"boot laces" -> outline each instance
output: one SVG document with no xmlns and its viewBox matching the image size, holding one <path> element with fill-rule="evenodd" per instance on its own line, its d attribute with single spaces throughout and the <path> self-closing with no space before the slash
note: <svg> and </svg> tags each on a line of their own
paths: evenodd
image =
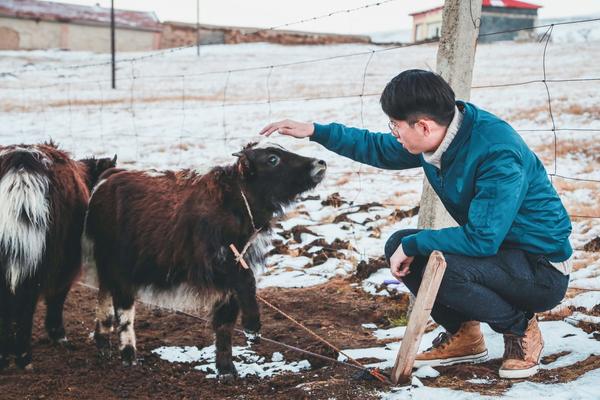
<svg viewBox="0 0 600 400">
<path fill-rule="evenodd" d="M 505 335 L 505 351 L 504 358 L 509 359 L 519 359 L 523 360 L 525 358 L 525 354 L 523 340 L 521 337 L 512 335 Z"/>
<path fill-rule="evenodd" d="M 452 336 L 452 335 L 447 332 L 442 332 L 438 334 L 438 336 L 432 341 L 432 345 L 427 351 L 441 347 L 447 344 L 450 340 Z"/>
</svg>

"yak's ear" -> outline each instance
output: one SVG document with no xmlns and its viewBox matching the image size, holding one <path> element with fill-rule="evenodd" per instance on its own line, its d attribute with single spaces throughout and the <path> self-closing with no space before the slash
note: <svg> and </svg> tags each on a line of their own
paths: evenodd
<svg viewBox="0 0 600 400">
<path fill-rule="evenodd" d="M 115 154 L 112 160 L 111 161 L 111 162 L 114 168 L 116 166 L 117 158 L 117 154 Z"/>
<path fill-rule="evenodd" d="M 254 175 L 254 166 L 253 168 L 252 162 L 244 152 L 240 152 L 242 153 L 238 156 L 239 158 L 237 164 L 237 169 L 239 173 L 242 177 L 246 178 L 250 177 Z"/>
</svg>

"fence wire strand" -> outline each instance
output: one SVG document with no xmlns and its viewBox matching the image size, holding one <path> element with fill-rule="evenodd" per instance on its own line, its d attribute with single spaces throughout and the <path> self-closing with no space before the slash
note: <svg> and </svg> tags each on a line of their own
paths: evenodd
<svg viewBox="0 0 600 400">
<path fill-rule="evenodd" d="M 365 98 L 379 96 L 381 93 L 368 93 L 366 82 L 369 67 L 375 54 L 400 49 L 437 43 L 438 38 L 415 43 L 395 45 L 371 50 L 276 64 L 184 74 L 168 75 L 145 75 L 136 73 L 136 63 L 157 57 L 173 53 L 192 46 L 185 46 L 151 54 L 119 60 L 119 65 L 129 61 L 130 76 L 117 79 L 130 82 L 129 93 L 129 104 L 122 106 L 106 106 L 115 99 L 104 95 L 103 84 L 110 80 L 70 81 L 46 85 L 25 86 L 25 80 L 19 79 L 19 86 L 24 109 L 28 111 L 25 90 L 36 89 L 41 103 L 35 110 L 42 114 L 44 129 L 48 125 L 46 112 L 65 104 L 58 101 L 52 103 L 42 95 L 45 88 L 65 87 L 67 100 L 66 104 L 69 115 L 68 130 L 70 139 L 73 145 L 80 134 L 89 133 L 89 129 L 78 131 L 73 130 L 73 114 L 74 110 L 73 89 L 75 85 L 94 85 L 98 87 L 100 98 L 98 110 L 99 118 L 99 134 L 104 147 L 106 141 L 112 138 L 134 137 L 136 160 L 140 157 L 140 136 L 137 123 L 138 111 L 144 111 L 144 105 L 136 105 L 137 81 L 159 79 L 180 79 L 181 83 L 180 104 L 172 107 L 152 107 L 153 111 L 178 111 L 182 118 L 179 133 L 177 137 L 179 152 L 178 165 L 182 164 L 185 145 L 184 140 L 195 140 L 221 142 L 226 145 L 232 140 L 252 141 L 252 136 L 230 136 L 227 118 L 227 108 L 267 105 L 268 109 L 268 120 L 272 119 L 272 106 L 276 103 L 294 103 L 356 98 L 360 100 L 360 124 L 365 129 Z M 275 69 L 325 62 L 358 56 L 368 56 L 363 70 L 360 92 L 351 94 L 280 98 L 272 98 L 272 75 Z M 550 85 L 554 83 L 594 82 L 600 81 L 600 77 L 549 78 L 547 68 L 547 52 L 556 26 L 598 22 L 600 18 L 591 18 L 481 34 L 479 37 L 546 28 L 539 40 L 543 45 L 542 68 L 542 78 L 524 81 L 496 83 L 471 86 L 474 90 L 522 86 L 540 83 L 545 87 L 548 112 L 552 127 L 515 129 L 520 132 L 551 132 L 553 136 L 553 164 L 548 174 L 551 180 L 560 179 L 586 183 L 600 183 L 600 180 L 562 175 L 558 171 L 558 132 L 600 132 L 600 128 L 592 127 L 561 127 L 556 124 Z M 261 70 L 266 70 L 266 100 L 254 101 L 231 101 L 229 97 L 230 81 L 233 74 Z M 188 135 L 186 131 L 186 110 L 193 105 L 194 111 L 222 108 L 222 137 L 194 135 Z M 198 100 L 187 96 L 186 84 L 194 78 L 220 74 L 225 75 L 221 101 L 205 104 L 205 100 Z M 107 111 L 118 112 L 129 112 L 133 134 L 110 135 L 105 133 L 105 115 Z M 360 7 L 332 12 L 327 14 L 269 28 L 243 33 L 247 35 L 267 31 L 328 17 L 341 12 L 351 12 L 388 3 L 397 0 L 385 0 Z M 52 70 L 67 70 L 109 65 L 109 62 L 54 67 Z M 382 174 L 378 172 L 362 171 L 362 164 L 357 170 L 351 172 L 357 175 L 360 188 L 355 199 L 362 193 L 362 174 Z M 49 70 L 44 68 L 28 69 L 7 74 L 16 77 L 20 74 Z M 600 218 L 600 216 L 573 215 L 574 218 Z M 27 132 L 21 120 L 20 131 L 24 136 Z M 471 17 L 475 28 L 481 19 L 475 20 L 471 11 Z M 143 135 L 144 139 L 152 138 L 152 135 Z M 156 136 L 157 139 L 169 139 L 162 136 Z M 344 173 L 339 176 L 348 176 Z"/>
</svg>

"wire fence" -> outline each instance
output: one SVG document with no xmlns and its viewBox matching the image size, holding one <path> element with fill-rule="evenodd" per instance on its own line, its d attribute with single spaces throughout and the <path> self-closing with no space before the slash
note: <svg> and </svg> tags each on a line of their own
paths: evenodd
<svg viewBox="0 0 600 400">
<path fill-rule="evenodd" d="M 64 72 L 109 66 L 110 61 L 60 66 L 27 67 L 0 74 L 17 80 L 17 84 L 6 83 L 4 90 L 21 92 L 22 103 L 13 107 L 16 112 L 35 112 L 45 125 L 48 114 L 55 110 L 66 109 L 68 114 L 66 128 L 73 143 L 83 134 L 89 133 L 89 127 L 84 125 L 82 129 L 74 129 L 74 115 L 82 112 L 81 107 L 95 107 L 93 113 L 99 115 L 99 137 L 102 142 L 131 139 L 137 159 L 140 155 L 140 140 L 165 140 L 165 135 L 150 135 L 142 133 L 144 119 L 138 115 L 149 111 L 160 113 L 179 113 L 181 119 L 179 134 L 169 138 L 179 144 L 178 164 L 182 163 L 185 141 L 218 142 L 228 145 L 233 141 L 252 140 L 253 136 L 233 134 L 232 123 L 228 119 L 227 109 L 240 108 L 267 107 L 269 121 L 272 115 L 272 107 L 278 103 L 299 104 L 318 101 L 355 99 L 360 102 L 358 112 L 361 125 L 365 126 L 365 98 L 377 98 L 381 93 L 367 91 L 367 78 L 374 55 L 438 42 L 437 38 L 426 41 L 375 48 L 370 50 L 331 55 L 315 58 L 256 66 L 170 74 L 143 74 L 136 69 L 140 64 L 197 46 L 196 44 L 119 59 L 120 75 L 116 82 L 129 83 L 128 98 L 116 97 L 106 89 L 111 79 L 64 79 Z M 587 83 L 600 82 L 600 76 L 581 77 L 547 78 L 547 49 L 556 27 L 587 23 L 600 23 L 600 17 L 487 33 L 479 36 L 490 36 L 521 31 L 534 31 L 546 28 L 539 41 L 543 46 L 541 78 L 537 79 L 472 86 L 473 90 L 508 88 L 543 84 L 545 91 L 545 99 L 551 126 L 533 129 L 529 128 L 517 129 L 520 133 L 530 132 L 551 133 L 553 141 L 553 156 L 552 165 L 548 174 L 552 181 L 559 180 L 595 184 L 600 183 L 598 179 L 562 174 L 558 172 L 559 152 L 558 132 L 600 132 L 600 127 L 586 126 L 567 127 L 558 125 L 555 118 L 554 102 L 551 92 L 552 84 Z M 365 57 L 359 89 L 349 93 L 327 95 L 274 97 L 272 77 L 275 70 L 353 58 Z M 266 97 L 262 99 L 237 100 L 241 95 L 233 99 L 231 83 L 232 77 L 254 72 L 265 72 Z M 220 109 L 222 113 L 221 126 L 222 134 L 209 136 L 186 134 L 184 129 L 189 114 Z M 179 92 L 158 106 L 137 93 L 143 91 L 142 82 L 152 86 L 152 81 L 177 81 L 180 86 Z M 247 32 L 241 35 L 249 35 L 330 17 L 337 14 L 354 12 L 392 2 L 398 0 L 385 0 L 360 7 L 345 9 L 285 24 Z M 104 126 L 106 113 L 124 112 L 129 114 L 130 124 L 129 133 L 106 133 Z M 223 79 L 222 88 L 205 96 L 190 92 L 187 83 L 200 78 L 213 78 L 218 76 Z M 26 81 L 34 74 L 48 73 L 57 71 L 56 83 L 40 85 L 30 84 Z M 73 94 L 85 87 L 95 89 L 100 97 L 86 100 L 75 99 Z M 357 171 L 350 171 L 358 176 L 362 192 L 362 175 L 383 174 L 379 172 L 364 171 L 361 166 Z M 573 218 L 598 219 L 600 215 L 572 215 Z M 22 124 L 19 131 L 25 136 L 31 132 Z M 32 92 L 37 92 L 38 102 L 32 102 Z M 62 94 L 55 99 L 49 98 L 56 93 Z M 336 175 L 347 176 L 347 171 Z M 481 21 L 472 21 L 476 25 Z M 171 87 L 170 93 L 176 93 Z"/>
</svg>

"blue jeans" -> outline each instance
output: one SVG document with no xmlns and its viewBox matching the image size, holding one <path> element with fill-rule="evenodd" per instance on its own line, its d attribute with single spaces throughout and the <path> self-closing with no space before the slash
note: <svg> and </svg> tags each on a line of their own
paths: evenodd
<svg viewBox="0 0 600 400">
<path fill-rule="evenodd" d="M 546 311 L 560 303 L 566 293 L 569 277 L 564 275 L 552 266 L 544 256 L 531 254 L 519 249 L 505 249 L 501 248 L 495 256 L 487 257 L 473 257 L 451 254 L 444 254 L 447 266 L 431 315 L 433 319 L 451 333 L 455 333 L 463 322 L 473 320 L 484 322 L 497 332 L 523 336 L 530 319 L 534 313 Z M 410 273 L 401 280 L 413 294 L 417 295 L 428 256 L 416 256 L 410 266 Z M 403 237 L 420 232 L 416 229 L 396 231 L 387 241 L 385 247 L 385 254 L 388 261 L 400 244 Z"/>
</svg>

